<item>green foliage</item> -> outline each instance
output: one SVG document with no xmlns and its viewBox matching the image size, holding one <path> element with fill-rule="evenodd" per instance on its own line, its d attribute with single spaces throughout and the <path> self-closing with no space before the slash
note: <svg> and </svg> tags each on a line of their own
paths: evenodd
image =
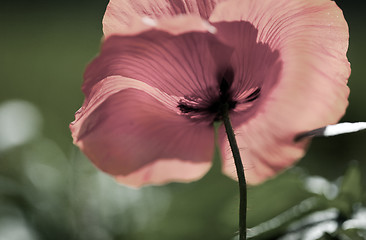
<svg viewBox="0 0 366 240">
<path fill-rule="evenodd" d="M 357 163 L 353 163 L 349 168 L 341 181 L 341 184 L 339 190 L 339 194 L 335 200 L 332 203 L 336 208 L 340 210 L 341 214 L 344 218 L 348 218 L 352 216 L 355 207 L 357 203 L 361 203 L 362 199 L 362 193 L 363 191 L 361 181 L 361 173 Z"/>
<path fill-rule="evenodd" d="M 294 182 L 298 192 L 296 192 L 290 187 L 283 184 L 276 186 L 285 190 L 283 200 L 294 194 L 301 192 L 304 197 L 309 197 L 294 206 L 287 205 L 287 210 L 267 221 L 263 222 L 249 230 L 251 234 L 252 239 L 274 239 L 278 238 L 285 239 L 303 239 L 306 235 L 306 239 L 332 240 L 343 239 L 365 239 L 366 229 L 366 207 L 361 205 L 363 189 L 361 183 L 361 173 L 356 163 L 352 163 L 347 170 L 344 176 L 334 183 L 331 183 L 321 178 L 304 177 L 296 176 L 303 181 L 294 181 L 294 176 L 288 176 L 286 173 L 273 181 L 279 183 L 282 181 Z M 269 182 L 266 187 L 270 187 L 273 183 Z"/>
</svg>

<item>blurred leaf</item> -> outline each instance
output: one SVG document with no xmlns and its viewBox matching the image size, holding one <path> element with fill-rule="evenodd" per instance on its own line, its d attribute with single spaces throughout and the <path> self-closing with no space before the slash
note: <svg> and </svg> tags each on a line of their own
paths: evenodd
<svg viewBox="0 0 366 240">
<path fill-rule="evenodd" d="M 357 162 L 354 162 L 348 169 L 343 179 L 342 184 L 340 188 L 340 196 L 344 196 L 348 198 L 350 201 L 355 202 L 361 202 L 362 198 L 362 192 L 361 177 L 361 173 L 358 166 Z"/>
<path fill-rule="evenodd" d="M 365 230 L 355 229 L 348 229 L 346 230 L 342 230 L 340 234 L 341 237 L 342 235 L 342 240 L 364 240 L 366 236 L 366 232 Z"/>
<path fill-rule="evenodd" d="M 0 196 L 15 195 L 21 195 L 25 189 L 15 181 L 12 179 L 0 175 Z"/>
<path fill-rule="evenodd" d="M 275 178 L 264 183 L 258 186 L 248 188 L 248 211 L 249 227 L 257 225 L 273 218 L 299 204 L 306 199 L 315 196 L 315 194 L 311 193 L 304 188 L 304 180 L 305 176 L 301 169 L 293 168 L 279 175 Z M 270 196 L 271 207 L 268 207 L 268 199 Z"/>
<path fill-rule="evenodd" d="M 249 231 L 249 236 L 253 239 L 274 239 L 280 238 L 284 240 L 291 239 L 307 239 L 315 240 L 342 239 L 353 239 L 351 236 L 357 234 L 358 240 L 364 225 L 364 216 L 361 206 L 362 194 L 361 173 L 357 164 L 353 163 L 347 170 L 341 182 L 337 185 L 319 177 L 306 177 L 302 174 L 290 171 L 253 190 L 258 192 L 251 195 L 259 202 L 261 197 L 273 191 L 273 198 L 271 198 L 271 210 L 287 206 L 283 211 L 267 221 L 263 221 Z M 297 196 L 309 196 L 306 200 L 299 201 L 294 205 L 290 205 L 295 201 L 301 199 L 292 197 L 296 194 L 300 194 Z M 341 226 L 345 228 L 357 228 L 357 231 L 342 230 Z M 292 200 L 285 203 L 286 196 Z M 270 211 L 263 206 L 264 210 Z M 271 215 L 267 212 L 265 216 Z M 361 239 L 366 239 L 363 235 Z"/>
<path fill-rule="evenodd" d="M 354 161 L 347 170 L 342 180 L 338 196 L 331 204 L 339 209 L 341 213 L 344 218 L 349 218 L 352 216 L 353 210 L 355 203 L 360 203 L 362 200 L 362 192 L 361 173 L 358 164 Z"/>
<path fill-rule="evenodd" d="M 308 190 L 304 183 L 307 178 L 303 172 L 296 168 L 294 168 L 259 186 L 249 189 L 248 214 L 249 227 L 253 222 L 257 222 L 256 226 L 251 228 L 248 232 L 249 237 L 253 239 L 272 239 L 281 236 L 287 232 L 289 226 L 295 222 L 302 221 L 306 216 L 317 211 L 323 210 L 328 208 L 327 199 L 321 194 L 317 194 Z M 264 198 L 268 200 L 268 196 L 271 196 L 270 202 L 272 207 L 268 208 L 268 201 L 263 201 Z M 251 207 L 254 207 L 253 211 L 251 211 Z M 301 226 L 297 228 L 303 228 Z"/>
<path fill-rule="evenodd" d="M 332 235 L 328 233 L 324 233 L 324 235 L 316 240 L 339 240 L 339 237 L 336 236 L 332 236 Z"/>
</svg>

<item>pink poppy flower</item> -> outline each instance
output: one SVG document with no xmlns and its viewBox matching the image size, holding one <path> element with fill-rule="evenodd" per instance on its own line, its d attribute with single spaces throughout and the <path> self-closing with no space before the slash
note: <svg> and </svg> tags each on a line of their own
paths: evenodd
<svg viewBox="0 0 366 240">
<path fill-rule="evenodd" d="M 347 84 L 350 68 L 346 55 L 348 44 L 348 28 L 341 11 L 333 1 L 326 0 L 111 0 L 107 8 L 103 23 L 105 37 L 100 55 L 93 60 L 86 70 L 82 89 L 86 100 L 70 125 L 74 142 L 99 169 L 116 177 L 118 181 L 133 186 L 148 184 L 161 184 L 171 181 L 191 181 L 200 178 L 209 170 L 214 152 L 214 121 L 220 120 L 220 106 L 224 103 L 229 105 L 230 115 L 240 149 L 247 178 L 249 184 L 259 183 L 287 167 L 303 156 L 307 141 L 293 142 L 296 134 L 326 125 L 336 123 L 345 112 L 349 91 Z M 221 128 L 219 138 L 223 162 L 223 173 L 235 178 L 235 167 L 225 134 Z"/>
</svg>

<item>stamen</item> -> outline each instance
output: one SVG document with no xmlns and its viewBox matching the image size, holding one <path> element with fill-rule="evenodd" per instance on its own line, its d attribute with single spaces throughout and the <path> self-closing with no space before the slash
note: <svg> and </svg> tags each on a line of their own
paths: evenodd
<svg viewBox="0 0 366 240">
<path fill-rule="evenodd" d="M 177 106 L 182 113 L 198 112 L 199 112 L 199 109 L 196 108 L 192 106 L 189 106 L 182 102 L 183 103 L 179 103 L 178 106 Z"/>
<path fill-rule="evenodd" d="M 256 89 L 256 90 L 247 97 L 246 96 L 246 101 L 244 102 L 251 102 L 255 100 L 259 97 L 261 92 L 261 88 L 259 87 L 257 88 Z"/>
<path fill-rule="evenodd" d="M 261 87 L 255 87 L 243 92 L 245 93 L 238 97 L 233 96 L 232 86 L 235 76 L 233 69 L 231 67 L 227 67 L 224 71 L 220 71 L 217 75 L 218 87 L 209 87 L 203 92 L 195 93 L 196 95 L 192 95 L 186 96 L 178 101 L 177 107 L 181 113 L 183 115 L 193 120 L 207 121 L 211 123 L 214 121 L 221 121 L 223 117 L 223 109 L 224 105 L 230 111 L 235 109 L 236 112 L 241 111 L 245 111 L 253 106 L 253 102 L 260 96 L 261 91 Z M 203 94 L 200 96 L 197 94 Z"/>
</svg>

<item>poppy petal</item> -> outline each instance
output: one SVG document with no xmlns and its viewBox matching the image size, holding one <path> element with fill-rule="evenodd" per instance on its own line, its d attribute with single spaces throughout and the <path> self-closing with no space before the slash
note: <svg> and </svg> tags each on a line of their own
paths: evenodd
<svg viewBox="0 0 366 240">
<path fill-rule="evenodd" d="M 246 121 L 255 115 L 260 105 L 278 82 L 280 74 L 282 70 L 282 62 L 278 50 L 271 48 L 268 44 L 257 41 L 258 35 L 258 30 L 251 23 L 244 21 L 237 21 L 233 22 L 219 22 L 212 24 L 217 30 L 216 37 L 226 45 L 231 46 L 234 50 L 231 56 L 230 65 L 233 69 L 234 75 L 234 80 L 231 87 L 234 98 L 238 103 L 232 114 L 233 121 L 238 117 L 243 121 Z"/>
<path fill-rule="evenodd" d="M 191 181 L 199 178 L 207 172 L 211 165 L 214 149 L 213 131 L 211 127 L 198 125 L 179 115 L 169 107 L 169 104 L 165 101 L 168 97 L 144 83 L 131 79 L 115 76 L 104 80 L 95 87 L 81 109 L 76 115 L 76 119 L 70 126 L 75 143 L 97 167 L 106 172 L 117 177 L 118 181 L 134 186 L 139 186 L 143 184 L 160 184 L 169 181 Z M 122 86 L 127 81 L 128 83 Z"/>
<path fill-rule="evenodd" d="M 229 0 L 217 6 L 209 20 L 213 22 L 248 21 L 258 30 L 257 42 L 268 45 L 271 50 L 278 52 L 282 67 L 278 75 L 278 80 L 268 93 L 260 96 L 261 100 L 261 105 L 250 119 L 246 116 L 233 115 L 232 119 L 238 138 L 238 142 L 249 183 L 258 183 L 272 176 L 279 171 L 290 165 L 304 154 L 304 149 L 307 141 L 295 144 L 293 140 L 296 134 L 326 125 L 336 123 L 344 113 L 348 103 L 349 90 L 347 86 L 347 81 L 350 74 L 350 68 L 346 55 L 348 44 L 348 27 L 341 11 L 333 1 L 325 0 L 298 0 L 294 1 L 276 0 L 265 0 L 261 1 L 249 0 Z M 234 177 L 232 158 L 230 154 L 225 151 L 224 173 Z M 227 39 L 224 44 L 229 44 Z M 234 40 L 232 46 L 236 45 Z"/>
<path fill-rule="evenodd" d="M 201 95 L 205 95 L 209 88 L 216 87 L 218 83 L 216 77 L 219 66 L 226 64 L 229 60 L 232 52 L 231 48 L 219 42 L 214 35 L 208 32 L 191 32 L 175 35 L 159 30 L 153 30 L 134 36 L 111 36 L 104 42 L 100 55 L 88 66 L 84 75 L 85 80 L 82 89 L 87 96 L 95 84 L 109 76 L 118 75 L 142 81 L 169 94 L 182 97 L 190 94 Z"/>
<path fill-rule="evenodd" d="M 204 19 L 208 19 L 215 6 L 220 2 L 225 0 L 150 0 L 111 0 L 108 5 L 106 11 L 103 21 L 103 30 L 105 35 L 108 36 L 112 34 L 128 34 L 137 29 L 142 19 L 146 17 L 155 20 L 163 18 L 169 18 L 187 14 L 199 16 Z"/>
</svg>

